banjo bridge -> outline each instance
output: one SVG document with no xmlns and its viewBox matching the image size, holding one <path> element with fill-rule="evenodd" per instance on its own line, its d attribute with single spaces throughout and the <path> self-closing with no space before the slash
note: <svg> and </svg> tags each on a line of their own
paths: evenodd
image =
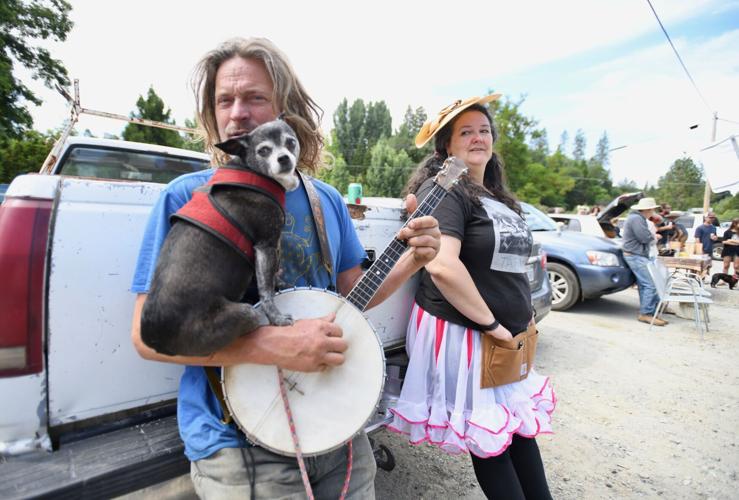
<svg viewBox="0 0 739 500">
<path fill-rule="evenodd" d="M 297 386 L 297 381 L 292 379 L 293 378 L 286 378 L 285 381 L 286 388 L 290 391 L 294 391 L 304 396 L 306 394 Z"/>
</svg>

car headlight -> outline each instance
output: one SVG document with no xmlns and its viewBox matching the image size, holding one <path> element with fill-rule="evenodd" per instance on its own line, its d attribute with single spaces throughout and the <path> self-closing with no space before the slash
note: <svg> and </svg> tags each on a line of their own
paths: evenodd
<svg viewBox="0 0 739 500">
<path fill-rule="evenodd" d="M 607 267 L 615 267 L 619 266 L 619 262 L 618 258 L 615 254 L 607 252 L 593 251 L 587 251 L 586 254 L 589 261 L 592 265 Z"/>
</svg>

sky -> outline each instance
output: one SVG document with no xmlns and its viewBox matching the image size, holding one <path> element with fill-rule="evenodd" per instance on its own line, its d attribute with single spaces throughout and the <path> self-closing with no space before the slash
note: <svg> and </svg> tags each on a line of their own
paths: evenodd
<svg viewBox="0 0 739 500">
<path fill-rule="evenodd" d="M 712 143 L 714 122 L 717 142 L 739 131 L 739 0 L 651 0 L 653 5 L 693 79 L 695 87 L 677 59 L 646 0 L 476 1 L 455 2 L 399 1 L 303 1 L 259 2 L 212 0 L 207 3 L 156 1 L 71 0 L 74 26 L 65 42 L 44 44 L 67 68 L 71 78 L 78 78 L 82 107 L 126 115 L 135 109 L 135 101 L 152 86 L 170 109 L 178 125 L 194 115 L 194 102 L 189 84 L 193 67 L 204 54 L 231 36 L 262 36 L 273 40 L 287 55 L 309 93 L 324 110 L 322 129 L 331 130 L 333 112 L 341 100 L 385 101 L 392 113 L 394 130 L 399 126 L 406 108 L 423 106 L 430 116 L 454 100 L 495 91 L 521 104 L 521 111 L 547 130 L 550 149 L 558 147 L 563 130 L 570 136 L 564 150 L 569 153 L 577 130 L 582 128 L 587 140 L 587 155 L 592 155 L 599 138 L 606 131 L 612 149 L 609 166 L 614 183 L 629 179 L 640 185 L 655 184 L 677 158 L 692 155 Z M 62 96 L 18 72 L 45 103 L 31 109 L 35 128 L 41 131 L 61 126 L 70 113 Z M 82 115 L 77 130 L 120 135 L 126 123 Z"/>
</svg>

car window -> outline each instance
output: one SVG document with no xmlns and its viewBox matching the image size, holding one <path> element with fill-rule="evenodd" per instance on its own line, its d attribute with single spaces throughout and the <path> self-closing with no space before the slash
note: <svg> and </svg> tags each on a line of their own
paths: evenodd
<svg viewBox="0 0 739 500">
<path fill-rule="evenodd" d="M 88 147 L 73 147 L 66 156 L 60 174 L 64 175 L 88 177 L 117 180 L 134 180 L 161 183 L 166 183 L 183 174 L 205 169 L 209 166 L 207 160 L 169 156 L 146 151 L 138 152 L 124 150 Z"/>
<path fill-rule="evenodd" d="M 524 217 L 531 231 L 553 231 L 557 230 L 557 226 L 554 220 L 553 220 L 548 216 L 528 203 L 521 202 L 521 205 Z"/>
<path fill-rule="evenodd" d="M 570 231 L 574 231 L 581 232 L 582 230 L 581 223 L 579 220 L 575 219 L 570 219 L 567 225 L 566 229 Z"/>
<path fill-rule="evenodd" d="M 681 224 L 688 229 L 693 228 L 693 226 L 695 218 L 693 215 L 683 215 L 685 216 L 680 216 L 677 220 L 677 222 Z"/>
</svg>

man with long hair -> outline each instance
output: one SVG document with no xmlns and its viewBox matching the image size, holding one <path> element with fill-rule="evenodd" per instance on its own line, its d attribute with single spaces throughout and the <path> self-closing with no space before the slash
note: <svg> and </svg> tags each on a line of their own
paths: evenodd
<svg viewBox="0 0 739 500">
<path fill-rule="evenodd" d="M 191 475 L 197 494 L 203 498 L 293 498 L 306 494 L 296 458 L 278 455 L 266 449 L 249 444 L 236 425 L 223 423 L 224 413 L 208 381 L 204 366 L 218 367 L 244 363 L 274 365 L 290 371 L 314 372 L 344 363 L 347 346 L 334 314 L 321 318 L 297 320 L 292 326 L 265 326 L 244 334 L 228 346 L 205 357 L 167 356 L 152 350 L 141 341 L 140 314 L 148 293 L 158 253 L 170 227 L 169 217 L 189 200 L 193 190 L 209 181 L 215 169 L 183 175 L 168 185 L 153 210 L 142 243 L 131 291 L 137 294 L 131 336 L 138 353 L 146 359 L 186 365 L 178 392 L 178 423 L 188 459 L 192 462 Z M 250 132 L 255 128 L 283 114 L 286 122 L 295 130 L 300 143 L 299 170 L 312 173 L 319 167 L 323 142 L 319 131 L 320 109 L 307 93 L 284 54 L 267 39 L 238 39 L 228 40 L 208 54 L 198 63 L 193 80 L 199 121 L 204 130 L 209 150 L 215 144 Z M 362 274 L 360 265 L 365 256 L 341 195 L 332 187 L 313 178 L 312 183 L 320 199 L 334 272 L 329 274 L 321 264 L 321 250 L 304 184 L 286 194 L 286 224 L 282 234 L 282 280 L 289 286 L 333 287 L 345 296 Z M 431 217 L 419 217 L 397 235 L 409 243 L 409 250 L 402 256 L 370 303 L 370 307 L 381 302 L 418 270 L 435 257 L 440 238 L 437 221 Z M 349 461 L 346 447 L 306 460 L 308 479 L 316 497 L 338 497 L 344 483 Z M 360 498 L 374 498 L 374 457 L 366 435 L 360 433 L 352 442 L 353 455 L 348 495 Z M 415 210 L 415 198 L 409 200 L 407 209 Z M 223 164 L 223 158 L 216 158 L 216 164 Z"/>
</svg>

